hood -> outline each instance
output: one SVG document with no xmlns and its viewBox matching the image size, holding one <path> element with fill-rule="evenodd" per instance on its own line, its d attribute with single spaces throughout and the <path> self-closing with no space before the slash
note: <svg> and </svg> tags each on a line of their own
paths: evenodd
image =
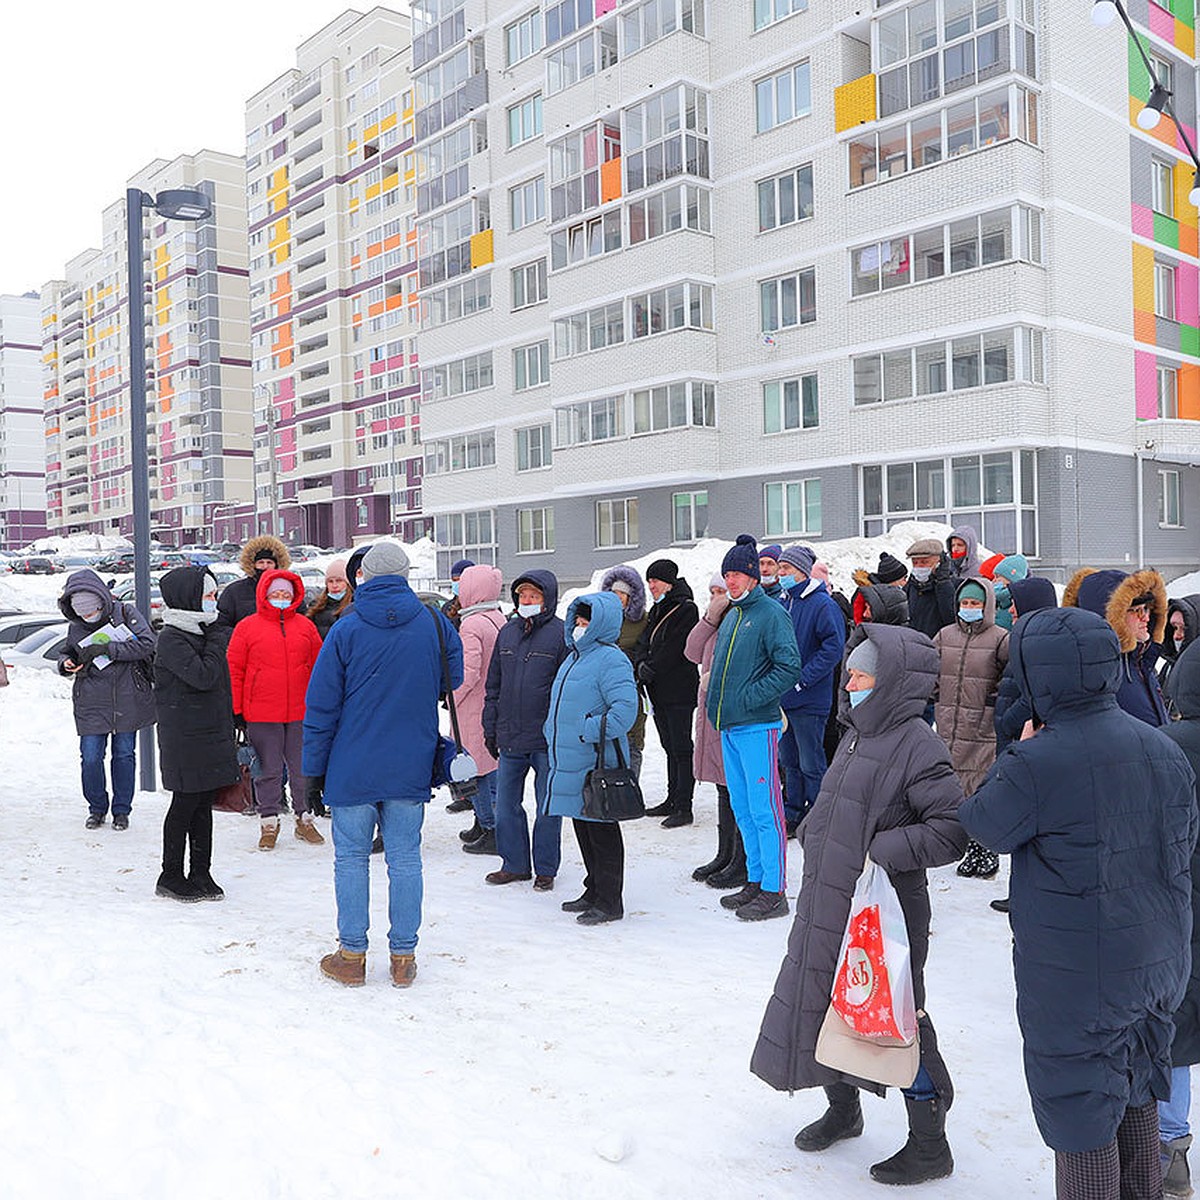
<svg viewBox="0 0 1200 1200">
<path fill-rule="evenodd" d="M 279 614 L 292 615 L 305 603 L 305 587 L 300 577 L 291 571 L 280 569 L 271 569 L 263 572 L 256 587 L 256 607 L 259 614 L 265 617 L 278 618 Z M 272 581 L 279 577 L 286 578 L 292 585 L 294 594 L 292 602 L 288 609 L 277 610 L 267 602 L 267 592 Z"/>
<path fill-rule="evenodd" d="M 993 583 L 982 576 L 974 575 L 962 580 L 957 587 L 955 593 L 955 620 L 963 631 L 981 631 L 994 625 L 996 614 L 996 596 Z M 964 587 L 973 582 L 984 590 L 984 599 L 983 620 L 972 623 L 964 622 L 957 615 L 961 594 Z"/>
<path fill-rule="evenodd" d="M 510 594 L 514 609 L 518 606 L 517 591 L 520 585 L 525 582 L 531 583 L 542 591 L 544 599 L 543 612 L 533 620 L 540 622 L 550 619 L 555 615 L 558 602 L 558 582 L 556 576 L 550 571 L 535 569 L 521 574 L 513 582 L 510 588 Z"/>
<path fill-rule="evenodd" d="M 98 627 L 111 621 L 115 601 L 109 589 L 92 569 L 84 569 L 75 572 L 68 576 L 58 600 L 58 607 L 68 621 L 81 622 L 70 605 L 70 597 L 78 592 L 87 591 L 99 595 L 104 602 L 104 609 L 100 619 L 92 624 Z"/>
<path fill-rule="evenodd" d="M 827 564 L 819 560 L 814 562 L 810 577 L 819 581 L 827 585 L 829 584 L 829 568 Z"/>
<path fill-rule="evenodd" d="M 1141 570 L 1129 574 L 1116 570 L 1091 570 L 1086 575 L 1078 573 L 1072 584 L 1078 583 L 1073 594 L 1076 606 L 1103 617 L 1117 635 L 1122 653 L 1128 653 L 1135 649 L 1137 643 L 1125 626 L 1125 615 L 1133 600 L 1144 594 L 1151 594 L 1150 642 L 1161 642 L 1166 626 L 1168 605 L 1165 584 L 1157 571 Z M 1068 600 L 1064 594 L 1064 607 Z"/>
<path fill-rule="evenodd" d="M 958 576 L 965 577 L 979 574 L 980 562 L 978 551 L 978 535 L 973 526 L 962 525 L 953 528 L 946 540 L 946 552 L 951 571 Z M 950 556 L 950 542 L 953 537 L 961 539 L 966 543 L 967 549 L 965 557 L 957 560 Z"/>
<path fill-rule="evenodd" d="M 623 610 L 627 620 L 634 623 L 642 621 L 646 615 L 646 589 L 640 574 L 630 566 L 618 565 L 607 570 L 603 575 L 600 586 L 602 591 L 611 591 L 613 582 L 619 580 L 629 585 L 631 591 L 627 608 Z"/>
<path fill-rule="evenodd" d="M 203 567 L 192 567 L 175 568 L 161 577 L 159 585 L 164 606 L 174 610 L 202 611 L 202 598 L 208 580 L 215 586 L 216 580 L 210 571 Z"/>
<path fill-rule="evenodd" d="M 276 537 L 269 535 L 260 535 L 248 540 L 243 547 L 239 557 L 239 564 L 247 576 L 254 576 L 254 563 L 256 555 L 264 550 L 268 550 L 275 556 L 278 569 L 287 569 L 291 564 L 290 553 L 284 543 Z"/>
<path fill-rule="evenodd" d="M 1054 586 L 1049 579 L 1028 575 L 1026 578 L 1015 580 L 1007 586 L 1016 609 L 1017 619 L 1033 612 L 1058 606 L 1058 599 Z"/>
<path fill-rule="evenodd" d="M 1078 595 L 1079 590 L 1086 578 L 1096 573 L 1096 569 L 1091 567 L 1083 567 L 1076 571 L 1066 585 L 1061 602 L 1062 607 L 1079 607 Z"/>
<path fill-rule="evenodd" d="M 1182 651 L 1168 677 L 1164 689 L 1167 698 L 1183 719 L 1200 718 L 1200 649 L 1194 641 Z"/>
<path fill-rule="evenodd" d="M 569 606 L 565 620 L 565 640 L 568 647 L 584 653 L 591 647 L 599 644 L 616 645 L 625 615 L 617 596 L 608 590 L 575 597 Z M 575 637 L 574 621 L 577 609 L 581 602 L 590 604 L 592 613 L 588 627 L 579 637 Z"/>
<path fill-rule="evenodd" d="M 879 658 L 875 690 L 856 708 L 848 709 L 849 721 L 862 734 L 871 735 L 881 733 L 908 719 L 922 716 L 937 681 L 939 669 L 939 655 L 931 640 L 923 634 L 906 626 L 884 625 L 871 622 L 860 626 L 851 639 L 855 646 L 868 639 L 877 648 Z M 842 667 L 842 687 L 848 680 L 848 672 Z"/>
<path fill-rule="evenodd" d="M 382 628 L 390 628 L 407 624 L 421 615 L 425 606 L 412 590 L 407 580 L 403 576 L 389 574 L 379 576 L 363 582 L 355 592 L 353 610 L 367 624 Z"/>
<path fill-rule="evenodd" d="M 483 565 L 475 565 L 465 569 L 460 576 L 458 595 L 461 609 L 465 609 L 480 604 L 499 601 L 502 589 L 502 573 L 497 567 Z"/>
<path fill-rule="evenodd" d="M 869 605 L 871 612 L 870 622 L 889 625 L 907 625 L 909 616 L 907 596 L 904 589 L 891 585 L 869 584 L 858 588 L 853 599 L 853 615 L 855 624 L 860 624 L 864 619 L 865 608 Z"/>
<path fill-rule="evenodd" d="M 1200 593 L 1170 600 L 1168 604 L 1167 623 L 1163 638 L 1163 656 L 1173 661 L 1178 657 L 1176 652 L 1170 624 L 1170 616 L 1177 611 L 1182 615 L 1184 623 L 1184 633 L 1183 650 L 1187 649 L 1200 633 Z"/>
<path fill-rule="evenodd" d="M 1010 637 L 1010 660 L 1013 676 L 1034 713 L 1045 722 L 1064 710 L 1113 705 L 1122 677 L 1120 648 L 1114 631 L 1100 615 L 1074 608 L 1054 608 L 1035 612 L 1017 622 Z"/>
<path fill-rule="evenodd" d="M 684 578 L 680 577 L 664 595 L 660 603 L 669 607 L 687 601 L 692 601 L 694 596 L 690 586 Z"/>
</svg>

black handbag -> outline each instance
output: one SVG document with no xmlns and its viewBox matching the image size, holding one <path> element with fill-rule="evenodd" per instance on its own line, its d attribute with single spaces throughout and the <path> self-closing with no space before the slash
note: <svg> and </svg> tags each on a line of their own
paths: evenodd
<svg viewBox="0 0 1200 1200">
<path fill-rule="evenodd" d="M 616 750 L 618 765 L 614 767 L 604 767 L 607 713 L 601 717 L 599 744 L 597 748 L 597 766 L 588 772 L 583 785 L 581 815 L 585 819 L 608 822 L 615 822 L 645 817 L 645 807 L 637 778 L 626 762 L 619 739 L 613 739 L 612 743 Z"/>
</svg>

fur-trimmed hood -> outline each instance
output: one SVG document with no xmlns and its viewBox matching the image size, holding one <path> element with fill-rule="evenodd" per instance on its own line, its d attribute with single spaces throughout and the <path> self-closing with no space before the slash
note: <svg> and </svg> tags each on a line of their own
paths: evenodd
<svg viewBox="0 0 1200 1200">
<path fill-rule="evenodd" d="M 1104 618 L 1117 635 L 1123 655 L 1133 651 L 1137 643 L 1126 627 L 1125 616 L 1133 600 L 1142 595 L 1151 595 L 1150 641 L 1161 642 L 1166 628 L 1168 605 L 1165 583 L 1157 571 L 1146 569 L 1127 574 L 1121 571 L 1084 569 L 1075 575 L 1064 594 L 1063 606 L 1082 608 L 1096 613 Z"/>
<path fill-rule="evenodd" d="M 281 540 L 271 535 L 260 535 L 248 540 L 243 547 L 239 557 L 239 564 L 247 576 L 254 576 L 254 563 L 258 554 L 265 550 L 275 556 L 277 569 L 285 570 L 291 566 L 290 552 Z"/>
<path fill-rule="evenodd" d="M 623 610 L 625 620 L 635 623 L 642 621 L 646 616 L 646 589 L 641 576 L 634 568 L 621 564 L 611 568 L 604 573 L 600 585 L 602 591 L 611 591 L 613 582 L 620 580 L 629 586 L 630 592 L 628 607 Z"/>
</svg>

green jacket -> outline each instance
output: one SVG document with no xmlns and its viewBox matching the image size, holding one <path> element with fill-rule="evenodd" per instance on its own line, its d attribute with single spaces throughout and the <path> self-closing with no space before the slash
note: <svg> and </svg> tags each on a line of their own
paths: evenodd
<svg viewBox="0 0 1200 1200">
<path fill-rule="evenodd" d="M 734 605 L 719 627 L 707 691 L 706 708 L 709 719 L 717 730 L 735 726 L 776 723 L 781 719 L 780 698 L 800 680 L 802 666 L 792 622 L 781 605 L 757 585 L 740 603 Z"/>
</svg>

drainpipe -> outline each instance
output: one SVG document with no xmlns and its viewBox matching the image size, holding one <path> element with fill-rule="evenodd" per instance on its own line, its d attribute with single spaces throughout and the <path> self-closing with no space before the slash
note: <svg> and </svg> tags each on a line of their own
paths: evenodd
<svg viewBox="0 0 1200 1200">
<path fill-rule="evenodd" d="M 1143 570 L 1145 565 L 1144 550 L 1144 494 L 1143 490 L 1144 474 L 1144 462 L 1142 450 L 1139 446 L 1135 453 L 1136 461 L 1136 501 L 1137 523 L 1137 566 L 1139 570 Z"/>
</svg>

